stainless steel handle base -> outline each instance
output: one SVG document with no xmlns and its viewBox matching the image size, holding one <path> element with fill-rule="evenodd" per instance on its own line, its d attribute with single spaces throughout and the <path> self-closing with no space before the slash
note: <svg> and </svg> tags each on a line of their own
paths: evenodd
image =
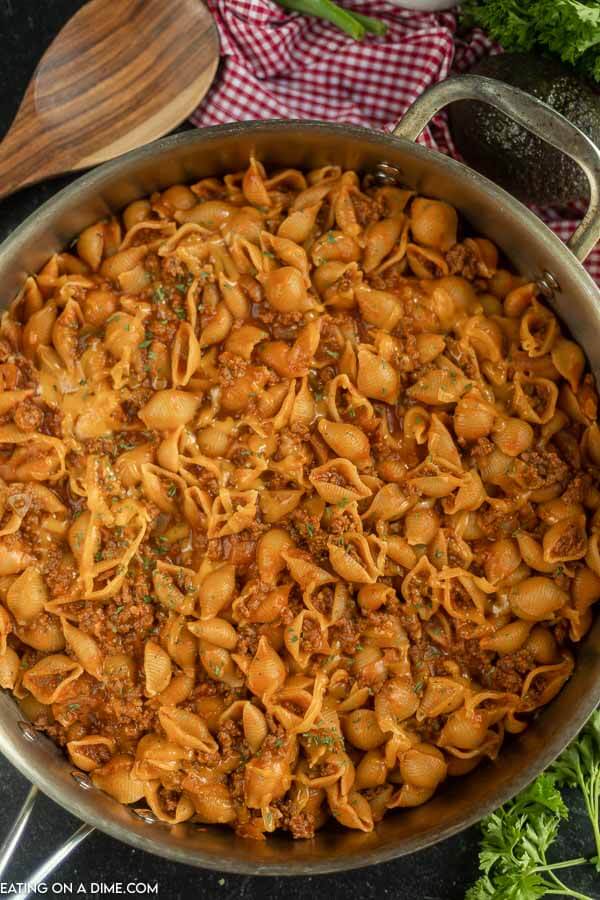
<svg viewBox="0 0 600 900">
<path fill-rule="evenodd" d="M 584 261 L 600 239 L 600 149 L 579 129 L 545 103 L 519 89 L 497 80 L 481 76 L 466 75 L 450 78 L 435 85 L 424 92 L 403 117 L 393 132 L 396 136 L 415 141 L 435 114 L 451 103 L 469 99 L 485 103 L 500 111 L 543 140 L 569 156 L 582 168 L 588 180 L 590 188 L 590 202 L 584 217 L 568 243 L 569 248 L 580 261 Z"/>
<path fill-rule="evenodd" d="M 58 847 L 56 851 L 37 868 L 31 876 L 15 879 L 27 886 L 27 892 L 18 894 L 24 900 L 34 895 L 36 886 L 45 880 L 70 854 L 73 850 L 95 830 L 92 826 L 83 825 Z M 18 843 L 26 827 L 33 810 L 35 802 L 39 794 L 37 787 L 32 786 L 23 805 L 13 823 L 7 836 L 0 847 L 0 880 L 11 860 Z"/>
<path fill-rule="evenodd" d="M 32 812 L 34 804 L 39 792 L 37 787 L 32 786 L 23 805 L 14 821 L 8 834 L 0 847 L 0 879 L 1 879 L 13 855 L 20 838 L 25 829 Z"/>
</svg>

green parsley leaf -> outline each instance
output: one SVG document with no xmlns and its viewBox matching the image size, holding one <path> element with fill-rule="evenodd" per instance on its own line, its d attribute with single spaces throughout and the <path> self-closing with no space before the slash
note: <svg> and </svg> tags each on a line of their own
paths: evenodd
<svg viewBox="0 0 600 900">
<path fill-rule="evenodd" d="M 596 848 L 595 867 L 600 873 L 600 709 L 595 711 L 579 735 L 549 769 L 559 786 L 566 785 L 579 788 L 583 795 L 587 811 L 591 822 Z"/>
<path fill-rule="evenodd" d="M 549 51 L 557 56 L 564 62 L 575 67 L 579 74 L 600 82 L 600 6 L 596 0 L 528 0 L 527 4 L 519 0 L 464 0 L 461 4 L 462 15 L 468 25 L 478 24 L 508 51 L 534 51 L 538 53 Z"/>
<path fill-rule="evenodd" d="M 568 811 L 559 789 L 562 784 L 578 787 L 583 793 L 597 846 L 600 851 L 599 817 L 600 789 L 600 711 L 596 711 L 580 734 L 553 765 L 515 798 L 484 819 L 481 824 L 482 837 L 479 861 L 482 876 L 466 893 L 465 900 L 535 900 L 550 895 L 557 895 L 587 900 L 593 900 L 566 885 L 556 872 L 593 861 L 598 868 L 598 857 L 588 861 L 584 857 L 563 861 L 549 861 L 548 855 L 557 836 L 560 825 L 568 818 Z"/>
</svg>

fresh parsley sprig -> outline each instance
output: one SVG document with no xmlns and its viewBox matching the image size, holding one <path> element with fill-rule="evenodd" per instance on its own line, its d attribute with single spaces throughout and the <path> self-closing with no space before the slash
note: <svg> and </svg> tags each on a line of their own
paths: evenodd
<svg viewBox="0 0 600 900">
<path fill-rule="evenodd" d="M 596 855 L 591 861 L 595 863 L 597 871 L 600 872 L 600 710 L 597 710 L 593 715 L 576 740 L 572 742 L 550 768 L 550 773 L 559 786 L 565 785 L 579 788 L 583 796 L 587 812 L 591 822 L 596 848 Z"/>
<path fill-rule="evenodd" d="M 599 855 L 590 860 L 584 857 L 556 862 L 548 861 L 548 853 L 556 838 L 561 823 L 568 819 L 568 810 L 559 791 L 562 785 L 576 786 L 582 791 L 596 842 L 597 851 L 600 856 L 599 828 L 600 784 L 600 711 L 596 711 L 580 734 L 550 768 L 514 799 L 483 820 L 479 860 L 482 876 L 467 892 L 464 900 L 536 900 L 551 895 L 589 900 L 594 899 L 569 887 L 558 875 L 559 871 L 592 862 L 600 870 Z"/>
<path fill-rule="evenodd" d="M 550 51 L 566 63 L 574 66 L 581 75 L 600 82 L 600 3 L 596 0 L 529 0 L 525 3 L 521 0 L 463 0 L 461 8 L 465 23 L 479 25 L 508 51 Z"/>
</svg>

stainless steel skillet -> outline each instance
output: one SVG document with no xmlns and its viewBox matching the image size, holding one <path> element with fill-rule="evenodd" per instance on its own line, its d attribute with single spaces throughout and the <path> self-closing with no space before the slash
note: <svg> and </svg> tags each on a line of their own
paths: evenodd
<svg viewBox="0 0 600 900">
<path fill-rule="evenodd" d="M 487 79 L 465 76 L 438 84 L 417 100 L 392 135 L 376 134 L 360 128 L 315 122 L 287 121 L 241 123 L 173 136 L 128 154 L 80 178 L 31 215 L 0 248 L 0 300 L 6 306 L 28 273 L 39 269 L 49 257 L 86 226 L 142 196 L 170 185 L 242 168 L 252 153 L 268 166 L 312 168 L 331 162 L 369 173 L 379 180 L 398 179 L 423 194 L 445 200 L 456 206 L 478 231 L 497 243 L 520 271 L 539 283 L 552 306 L 584 348 L 595 377 L 600 376 L 600 292 L 581 264 L 600 237 L 600 152 L 581 132 L 540 102 L 515 89 Z M 562 691 L 521 736 L 509 739 L 495 764 L 485 764 L 466 777 L 449 781 L 425 806 L 388 816 L 372 834 L 346 832 L 334 827 L 322 830 L 313 840 L 293 842 L 276 836 L 262 843 L 245 841 L 224 830 L 186 825 L 170 827 L 144 819 L 92 788 L 86 776 L 73 769 L 58 749 L 22 720 L 17 706 L 8 695 L 0 695 L 0 750 L 30 781 L 64 808 L 88 823 L 44 866 L 44 877 L 93 827 L 156 855 L 201 867 L 260 875 L 310 875 L 366 866 L 419 850 L 469 826 L 513 795 L 536 776 L 568 743 L 600 700 L 600 620 L 578 648 L 576 672 Z M 413 143 L 433 114 L 449 103 L 469 97 L 493 105 L 578 161 L 590 182 L 590 206 L 584 219 L 567 248 L 532 212 L 494 184 L 456 161 Z M 20 837 L 34 801 L 33 791 L 0 856 L 0 873 Z"/>
</svg>

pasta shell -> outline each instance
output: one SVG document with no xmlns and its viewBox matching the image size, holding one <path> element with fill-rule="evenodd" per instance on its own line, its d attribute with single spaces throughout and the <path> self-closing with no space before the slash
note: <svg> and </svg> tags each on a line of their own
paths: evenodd
<svg viewBox="0 0 600 900">
<path fill-rule="evenodd" d="M 14 649 L 7 646 L 0 655 L 0 687 L 4 689 L 13 690 L 16 686 L 20 671 L 20 659 Z"/>
<path fill-rule="evenodd" d="M 258 752 L 268 732 L 266 720 L 264 715 L 258 707 L 250 703 L 245 703 L 242 715 L 242 720 L 244 736 L 253 753 Z"/>
<path fill-rule="evenodd" d="M 186 673 L 193 673 L 198 651 L 198 645 L 188 627 L 186 618 L 182 615 L 171 615 L 163 627 L 161 636 L 164 647 L 171 659 Z"/>
<path fill-rule="evenodd" d="M 399 727 L 402 722 L 412 716 L 419 709 L 420 698 L 416 692 L 411 678 L 407 676 L 389 678 L 378 693 L 375 700 L 375 714 L 378 726 L 382 733 L 387 732 L 399 733 Z"/>
<path fill-rule="evenodd" d="M 114 757 L 106 764 L 94 770 L 91 775 L 92 781 L 96 787 L 108 794 L 120 803 L 129 804 L 139 801 L 145 794 L 145 782 L 139 780 L 132 775 L 133 759 L 126 755 L 121 754 Z"/>
<path fill-rule="evenodd" d="M 329 558 L 334 571 L 346 581 L 357 583 L 374 583 L 381 572 L 373 559 L 370 547 L 365 537 L 360 534 L 344 534 L 342 538 L 332 538 L 328 543 Z"/>
<path fill-rule="evenodd" d="M 303 495 L 303 491 L 299 490 L 262 490 L 259 494 L 259 503 L 264 521 L 270 524 L 277 522 L 286 517 L 298 507 Z"/>
<path fill-rule="evenodd" d="M 217 742 L 212 736 L 204 720 L 199 716 L 188 711 L 173 706 L 169 707 L 163 706 L 158 711 L 159 721 L 169 740 L 187 749 L 192 749 L 204 753 L 216 753 L 219 748 Z"/>
<path fill-rule="evenodd" d="M 196 595 L 192 584 L 190 584 L 190 589 L 184 593 L 175 585 L 173 578 L 169 572 L 164 570 L 157 566 L 152 576 L 154 593 L 159 603 L 167 609 L 185 615 L 191 615 L 195 610 Z"/>
<path fill-rule="evenodd" d="M 190 632 L 198 637 L 203 639 L 210 643 L 228 650 L 234 650 L 238 640 L 238 635 L 235 628 L 228 622 L 224 619 L 218 618 L 212 618 L 208 620 L 188 623 L 188 628 Z"/>
<path fill-rule="evenodd" d="M 363 466 L 369 462 L 370 456 L 370 443 L 365 433 L 360 429 L 352 425 L 320 419 L 318 423 L 318 431 L 337 456 L 349 460 L 359 466 Z"/>
<path fill-rule="evenodd" d="M 69 685 L 80 677 L 84 670 L 81 665 L 63 654 L 55 654 L 41 659 L 25 672 L 23 679 L 23 685 L 40 703 L 49 704 L 58 702 L 65 693 Z"/>
<path fill-rule="evenodd" d="M 535 576 L 525 579 L 510 590 L 509 598 L 511 607 L 516 616 L 527 621 L 539 621 L 553 617 L 553 613 L 568 603 L 568 594 L 559 588 L 551 579 L 540 576 Z"/>
<path fill-rule="evenodd" d="M 392 404 L 397 402 L 400 383 L 398 373 L 386 360 L 366 349 L 361 349 L 358 353 L 358 363 L 357 386 L 360 392 L 367 397 Z"/>
<path fill-rule="evenodd" d="M 557 370 L 568 382 L 574 394 L 576 393 L 585 368 L 585 358 L 582 350 L 577 344 L 562 337 L 558 337 L 553 346 L 551 351 L 552 361 Z"/>
<path fill-rule="evenodd" d="M 110 738 L 97 734 L 87 736 L 81 739 L 69 741 L 66 746 L 70 758 L 74 765 L 86 772 L 90 772 L 104 764 L 114 755 L 116 747 L 115 741 Z"/>
<path fill-rule="evenodd" d="M 535 424 L 543 424 L 549 422 L 554 414 L 558 397 L 558 387 L 551 381 L 544 378 L 533 378 L 517 374 L 514 378 L 512 404 L 514 409 L 523 420 Z"/>
<path fill-rule="evenodd" d="M 292 577 L 300 586 L 304 590 L 308 590 L 316 585 L 321 585 L 337 581 L 336 577 L 326 570 L 320 568 L 313 562 L 311 556 L 304 551 L 290 548 L 282 551 L 282 556 L 286 563 Z"/>
<path fill-rule="evenodd" d="M 361 479 L 355 465 L 347 459 L 337 458 L 312 469 L 309 478 L 318 494 L 328 503 L 334 504 L 355 501 L 371 496 L 372 492 Z"/>
<path fill-rule="evenodd" d="M 159 431 L 172 431 L 181 425 L 185 425 L 192 420 L 201 402 L 199 397 L 190 393 L 174 390 L 157 391 L 143 408 L 139 411 L 138 415 L 148 429 L 153 429 Z"/>
<path fill-rule="evenodd" d="M 149 640 L 144 644 L 144 660 L 145 692 L 148 697 L 152 697 L 166 689 L 170 682 L 172 675 L 172 666 L 171 661 L 168 655 L 156 642 Z"/>
<path fill-rule="evenodd" d="M 67 643 L 85 671 L 98 680 L 102 680 L 103 676 L 103 656 L 97 643 L 90 635 L 72 626 L 65 618 L 61 618 L 62 629 Z"/>
<path fill-rule="evenodd" d="M 539 357 L 543 356 L 551 351 L 559 335 L 558 323 L 555 316 L 535 300 L 532 305 L 527 309 L 520 321 L 520 333 L 521 345 L 530 357 Z"/>
<path fill-rule="evenodd" d="M 365 285 L 357 288 L 355 292 L 362 318 L 371 324 L 390 332 L 397 326 L 404 314 L 403 304 L 399 297 L 389 292 L 371 289 Z"/>
<path fill-rule="evenodd" d="M 426 198 L 417 197 L 412 202 L 410 212 L 410 225 L 412 234 L 415 240 L 425 246 L 446 252 L 456 241 L 458 222 L 458 217 L 455 209 L 447 203 Z"/>
<path fill-rule="evenodd" d="M 434 789 L 446 778 L 447 766 L 442 752 L 436 747 L 430 744 L 422 743 L 415 746 L 403 754 L 400 760 L 400 773 L 404 782 L 419 789 L 429 790 Z"/>
<path fill-rule="evenodd" d="M 271 528 L 260 537 L 256 550 L 256 557 L 259 574 L 262 581 L 266 583 L 273 583 L 278 575 L 285 567 L 286 563 L 281 552 L 294 547 L 294 543 L 287 531 L 281 528 Z"/>
<path fill-rule="evenodd" d="M 193 793 L 191 789 L 194 785 L 189 776 L 183 782 L 184 788 L 189 791 L 199 821 L 208 824 L 227 824 L 235 821 L 237 816 L 232 796 L 230 791 L 226 784 L 221 783 L 209 784 L 201 783 Z"/>
<path fill-rule="evenodd" d="M 383 756 L 379 750 L 372 750 L 365 753 L 357 767 L 354 787 L 358 790 L 372 789 L 385 783 L 387 776 L 387 767 Z"/>
<path fill-rule="evenodd" d="M 158 819 L 171 825 L 177 825 L 190 819 L 195 814 L 195 808 L 191 798 L 184 793 L 179 796 L 174 812 L 169 812 L 165 804 L 161 801 L 160 786 L 157 781 L 146 782 L 145 797 L 151 810 Z"/>
<path fill-rule="evenodd" d="M 463 705 L 468 689 L 467 685 L 457 679 L 441 676 L 429 678 L 417 713 L 417 719 L 422 720 L 426 718 L 447 715 Z"/>
<path fill-rule="evenodd" d="M 338 822 L 346 827 L 365 832 L 371 832 L 374 827 L 373 817 L 367 799 L 357 791 L 352 791 L 347 796 L 341 795 L 338 785 L 327 789 L 327 797 L 330 810 Z"/>
<path fill-rule="evenodd" d="M 38 569 L 34 567 L 29 567 L 13 581 L 6 595 L 6 604 L 19 625 L 26 625 L 32 623 L 41 615 L 48 600 L 48 593 L 43 579 Z"/>
<path fill-rule="evenodd" d="M 496 413 L 493 407 L 485 402 L 475 392 L 471 391 L 464 398 L 460 399 L 455 408 L 454 415 L 454 429 L 458 437 L 466 441 L 475 441 L 488 435 L 491 431 L 496 417 Z"/>
<path fill-rule="evenodd" d="M 292 775 L 289 764 L 286 760 L 274 759 L 269 760 L 253 757 L 246 765 L 244 772 L 244 797 L 246 805 L 252 809 L 263 809 L 275 800 L 281 799 L 287 792 L 291 784 Z"/>
<path fill-rule="evenodd" d="M 580 515 L 575 514 L 562 519 L 554 524 L 543 535 L 543 552 L 544 560 L 551 564 L 579 559 L 585 556 L 587 549 L 586 518 L 584 514 Z"/>
<path fill-rule="evenodd" d="M 256 653 L 250 665 L 247 675 L 247 684 L 252 693 L 262 698 L 266 695 L 271 695 L 284 684 L 287 672 L 284 664 L 265 636 L 260 638 Z"/>
<path fill-rule="evenodd" d="M 28 625 L 15 627 L 15 631 L 20 641 L 37 650 L 47 653 L 53 653 L 65 648 L 65 636 L 57 618 L 50 614 L 40 614 L 37 619 Z M 47 605 L 50 613 L 50 604 Z"/>
<path fill-rule="evenodd" d="M 388 809 L 405 808 L 415 807 L 424 804 L 429 800 L 435 789 L 427 788 L 420 788 L 414 785 L 408 784 L 404 784 L 392 797 L 388 804 Z"/>
<path fill-rule="evenodd" d="M 521 648 L 526 642 L 532 627 L 530 623 L 522 620 L 518 620 L 508 624 L 501 628 L 489 637 L 485 637 L 481 639 L 480 644 L 483 649 L 492 650 L 501 655 L 514 652 Z"/>
<path fill-rule="evenodd" d="M 210 573 L 203 579 L 198 590 L 198 595 L 202 619 L 209 619 L 217 615 L 231 603 L 236 589 L 235 576 L 235 568 L 229 564 L 224 565 Z"/>
</svg>

